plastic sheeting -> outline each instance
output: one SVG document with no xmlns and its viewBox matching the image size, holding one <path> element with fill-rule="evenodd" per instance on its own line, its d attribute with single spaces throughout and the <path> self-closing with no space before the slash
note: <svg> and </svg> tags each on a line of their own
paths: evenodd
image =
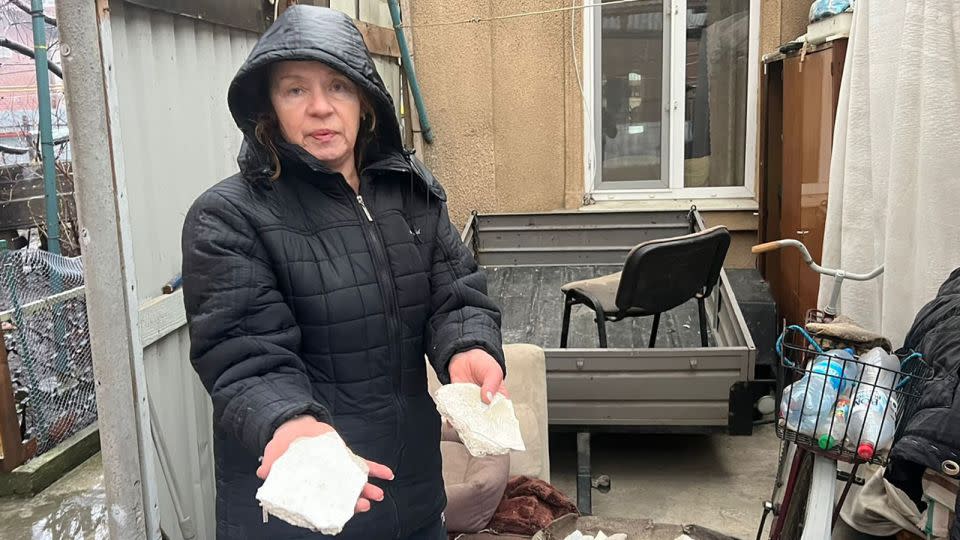
<svg viewBox="0 0 960 540">
<path fill-rule="evenodd" d="M 834 16 L 849 10 L 853 10 L 856 0 L 817 0 L 812 3 L 809 13 L 809 18 L 810 22 L 815 22 L 828 17 Z"/>
</svg>

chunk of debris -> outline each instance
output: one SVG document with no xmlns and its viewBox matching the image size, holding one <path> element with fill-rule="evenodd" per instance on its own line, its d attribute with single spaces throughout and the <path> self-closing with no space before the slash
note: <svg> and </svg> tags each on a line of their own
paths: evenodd
<svg viewBox="0 0 960 540">
<path fill-rule="evenodd" d="M 623 533 L 614 534 L 609 536 L 605 534 L 601 529 L 596 536 L 586 535 L 578 530 L 567 536 L 564 540 L 627 540 L 627 535 Z"/>
<path fill-rule="evenodd" d="M 318 436 L 300 438 L 292 442 L 287 450 L 275 461 L 265 482 L 258 490 L 256 496 L 264 511 L 264 521 L 269 513 L 292 525 L 331 535 L 338 535 L 353 515 L 356 504 L 367 481 L 369 470 L 365 461 L 352 453 L 335 431 Z"/>
<path fill-rule="evenodd" d="M 526 451 L 512 402 L 500 393 L 496 394 L 489 405 L 481 401 L 481 387 L 472 383 L 455 383 L 441 386 L 436 393 L 437 408 L 441 415 L 453 425 L 470 454 L 476 457 L 505 454 L 512 450 Z"/>
</svg>

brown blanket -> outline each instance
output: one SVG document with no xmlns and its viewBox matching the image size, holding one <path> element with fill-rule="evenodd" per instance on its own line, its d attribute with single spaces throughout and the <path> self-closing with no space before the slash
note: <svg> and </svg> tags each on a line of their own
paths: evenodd
<svg viewBox="0 0 960 540">
<path fill-rule="evenodd" d="M 579 514 L 575 505 L 569 498 L 553 486 L 541 480 L 524 476 L 518 476 L 510 479 L 505 490 L 504 495 L 487 529 L 503 534 L 532 535 L 545 528 L 556 519 L 567 514 Z"/>
</svg>

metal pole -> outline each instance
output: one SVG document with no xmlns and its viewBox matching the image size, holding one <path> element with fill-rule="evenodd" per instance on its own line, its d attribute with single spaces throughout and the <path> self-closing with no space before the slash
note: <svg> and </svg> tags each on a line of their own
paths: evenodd
<svg viewBox="0 0 960 540">
<path fill-rule="evenodd" d="M 32 24 L 34 39 L 34 53 L 37 82 L 41 156 L 41 163 L 44 179 L 47 249 L 50 253 L 61 255 L 60 242 L 58 191 L 55 164 L 50 97 L 46 32 L 46 22 L 43 9 L 43 0 L 32 0 L 31 6 Z M 54 305 L 54 331 L 56 365 L 59 369 L 67 363 L 64 342 L 65 328 L 63 322 L 62 303 Z M 50 283 L 53 294 L 62 293 L 63 285 L 62 276 L 55 271 L 51 277 Z"/>
<path fill-rule="evenodd" d="M 837 315 L 838 311 L 838 307 L 840 299 L 840 295 L 843 282 L 846 276 L 845 272 L 841 271 L 836 271 L 832 292 L 831 293 L 829 303 L 823 310 L 826 315 L 833 317 Z"/>
<path fill-rule="evenodd" d="M 388 3 L 396 36 L 401 52 L 403 67 L 406 73 L 410 86 L 410 90 L 413 96 L 418 114 L 424 139 L 428 144 L 432 143 L 434 139 L 432 130 L 422 96 L 419 83 L 417 78 L 402 24 L 400 8 L 398 4 L 397 0 L 388 0 Z"/>
<path fill-rule="evenodd" d="M 592 491 L 591 446 L 591 433 L 587 431 L 577 432 L 577 506 L 582 515 L 592 515 Z"/>
<path fill-rule="evenodd" d="M 55 169 L 50 96 L 46 34 L 46 23 L 43 10 L 43 0 L 32 0 L 31 11 L 33 26 L 35 61 L 37 83 L 41 153 L 45 190 L 47 248 L 51 253 L 60 254 L 60 235 L 58 201 L 58 193 Z"/>
<path fill-rule="evenodd" d="M 109 2 L 101 0 L 57 0 L 58 13 L 70 13 L 58 21 L 62 37 L 62 53 L 67 89 L 66 96 L 69 121 L 73 135 L 73 163 L 77 181 L 76 197 L 80 224 L 91 348 L 96 385 L 96 393 L 110 538 L 126 540 L 160 539 L 157 480 L 142 358 L 142 347 L 136 316 L 138 303 L 132 256 L 127 204 L 120 151 L 117 112 L 111 108 L 116 96 L 111 97 L 112 77 L 112 47 Z"/>
</svg>

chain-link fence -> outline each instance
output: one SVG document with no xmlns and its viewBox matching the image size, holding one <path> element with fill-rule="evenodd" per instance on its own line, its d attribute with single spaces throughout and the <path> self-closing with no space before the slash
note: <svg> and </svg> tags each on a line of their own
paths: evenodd
<svg viewBox="0 0 960 540">
<path fill-rule="evenodd" d="M 96 420 L 96 408 L 93 369 L 85 302 L 81 259 L 63 257 L 42 251 L 30 250 L 0 251 L 0 315 L 13 381 L 13 392 L 22 423 L 21 429 L 37 439 L 39 456 Z"/>
</svg>

